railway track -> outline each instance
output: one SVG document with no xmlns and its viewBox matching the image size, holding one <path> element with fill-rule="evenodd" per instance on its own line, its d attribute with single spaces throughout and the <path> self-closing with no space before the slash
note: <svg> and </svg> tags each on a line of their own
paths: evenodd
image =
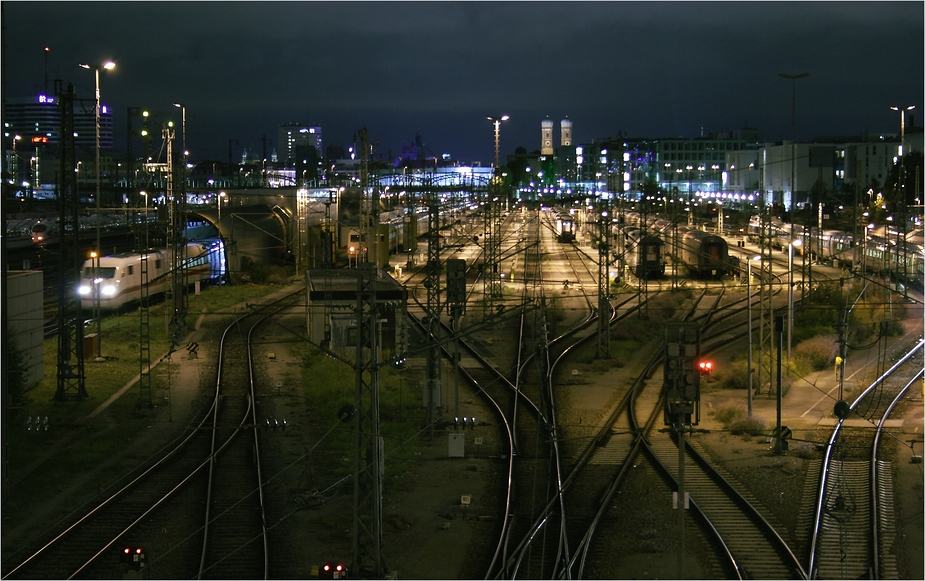
<svg viewBox="0 0 925 581">
<path fill-rule="evenodd" d="M 581 577 L 587 568 L 600 567 L 590 563 L 604 555 L 612 561 L 613 551 L 593 541 L 598 523 L 606 527 L 615 520 L 606 514 L 619 514 L 610 503 L 628 472 L 641 461 L 640 452 L 650 446 L 642 434 L 651 431 L 653 422 L 662 414 L 659 390 L 642 390 L 638 387 L 660 358 L 660 352 L 654 352 L 647 369 L 641 371 L 636 384 L 630 388 L 605 424 L 575 461 L 562 487 L 568 514 L 562 525 L 562 530 L 545 532 L 545 539 L 558 539 L 557 545 L 541 542 L 541 528 L 552 527 L 555 522 L 556 502 L 551 502 L 530 533 L 531 541 L 520 550 L 542 554 L 539 567 L 533 557 L 518 556 L 519 563 L 530 563 L 529 567 L 515 567 L 509 577 Z M 749 575 L 749 569 L 742 562 L 742 556 L 757 550 L 766 554 L 769 546 L 777 546 L 769 563 L 777 563 L 777 573 L 800 577 L 800 570 L 795 558 L 764 517 L 728 485 L 723 478 L 712 475 L 701 479 L 726 489 L 719 496 L 711 490 L 698 491 L 698 496 L 704 498 L 700 520 L 710 542 L 720 556 L 717 560 L 729 575 Z M 665 436 L 659 445 L 668 445 L 660 454 L 649 450 L 649 460 L 660 466 L 655 469 L 668 478 L 670 462 L 658 462 L 659 455 L 678 458 L 678 450 Z M 724 534 L 735 537 L 740 531 L 732 529 L 739 520 L 751 521 L 758 530 L 758 536 L 729 545 L 724 540 Z M 639 404 L 650 411 L 644 427 L 636 423 L 633 407 Z M 716 524 L 711 521 L 711 513 L 724 515 L 730 505 L 739 506 L 737 516 L 716 518 Z M 691 450 L 684 453 L 693 466 L 704 462 Z M 773 565 L 749 564 L 753 570 L 773 573 Z M 620 536 L 611 526 L 607 534 L 599 536 L 604 539 Z M 608 576 L 602 569 L 596 568 L 596 575 Z M 705 299 L 701 296 L 692 308 Z M 703 323 L 709 319 L 708 315 L 703 315 Z M 743 510 L 749 515 L 743 519 Z M 703 310 L 711 313 L 712 307 Z"/>
<path fill-rule="evenodd" d="M 880 445 L 888 435 L 888 423 L 898 403 L 911 387 L 921 384 L 923 372 L 922 359 L 925 343 L 921 341 L 857 397 L 842 415 L 828 440 L 819 474 L 810 546 L 808 568 L 814 578 L 825 579 L 869 578 L 888 579 L 898 578 L 895 555 L 891 552 L 896 516 L 893 512 L 892 475 L 889 462 L 880 459 Z"/>
<path fill-rule="evenodd" d="M 227 358 L 241 358 L 238 348 L 231 348 L 219 358 L 215 392 L 207 409 L 194 419 L 183 434 L 149 461 L 111 487 L 116 490 L 99 503 L 75 513 L 25 548 L 4 564 L 3 578 L 105 578 L 129 574 L 134 564 L 123 551 L 143 549 L 146 573 L 164 577 L 254 578 L 266 575 L 255 569 L 253 555 L 241 559 L 255 536 L 252 519 L 245 533 L 239 525 L 244 518 L 220 503 L 226 502 L 245 512 L 251 512 L 254 505 L 248 498 L 260 497 L 261 478 L 256 470 L 254 396 L 240 393 L 253 378 L 231 377 L 242 372 L 224 368 Z M 263 319 L 271 309 L 281 308 L 304 293 L 300 290 L 257 309 L 232 323 L 225 332 L 225 339 L 231 340 L 244 318 Z M 216 461 L 220 457 L 222 469 L 216 471 Z M 169 529 L 170 536 L 156 534 Z M 265 567 L 265 556 L 258 566 Z M 225 486 L 239 486 L 236 491 Z M 212 491 L 207 501 L 206 490 Z"/>
</svg>

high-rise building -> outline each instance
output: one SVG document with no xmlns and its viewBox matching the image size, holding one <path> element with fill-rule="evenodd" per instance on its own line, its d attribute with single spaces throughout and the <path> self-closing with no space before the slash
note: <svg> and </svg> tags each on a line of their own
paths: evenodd
<svg viewBox="0 0 925 581">
<path fill-rule="evenodd" d="M 18 135 L 22 136 L 22 142 L 46 145 L 58 145 L 60 141 L 60 115 L 56 96 L 41 94 L 33 97 L 17 98 L 8 98 L 4 106 L 4 137 Z M 92 149 L 96 147 L 95 114 L 92 101 L 89 107 L 83 107 L 74 103 L 75 146 L 79 149 L 87 148 Z M 113 122 L 111 110 L 108 105 L 100 103 L 100 147 L 105 150 L 113 148 Z"/>
<path fill-rule="evenodd" d="M 296 164 L 296 148 L 300 146 L 311 146 L 315 148 L 319 158 L 322 158 L 322 130 L 320 126 L 297 123 L 287 123 L 279 125 L 277 151 L 279 161 L 289 166 Z"/>
</svg>

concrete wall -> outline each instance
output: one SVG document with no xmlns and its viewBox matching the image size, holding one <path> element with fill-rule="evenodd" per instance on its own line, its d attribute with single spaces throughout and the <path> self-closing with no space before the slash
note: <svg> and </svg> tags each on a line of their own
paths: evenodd
<svg viewBox="0 0 925 581">
<path fill-rule="evenodd" d="M 8 279 L 8 318 L 11 336 L 11 340 L 22 355 L 25 368 L 26 388 L 33 387 L 44 378 L 44 344 L 43 275 L 42 271 L 8 271 L 6 275 Z"/>
</svg>

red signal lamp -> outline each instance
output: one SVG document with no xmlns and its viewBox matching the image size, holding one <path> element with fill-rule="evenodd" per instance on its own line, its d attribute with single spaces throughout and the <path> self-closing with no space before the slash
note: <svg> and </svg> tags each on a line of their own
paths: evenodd
<svg viewBox="0 0 925 581">
<path fill-rule="evenodd" d="M 709 361 L 700 361 L 699 366 L 702 375 L 708 375 L 712 372 L 713 368 L 713 363 Z"/>
<path fill-rule="evenodd" d="M 324 562 L 319 575 L 320 578 L 329 579 L 347 579 L 347 573 L 345 565 L 340 562 Z"/>
</svg>

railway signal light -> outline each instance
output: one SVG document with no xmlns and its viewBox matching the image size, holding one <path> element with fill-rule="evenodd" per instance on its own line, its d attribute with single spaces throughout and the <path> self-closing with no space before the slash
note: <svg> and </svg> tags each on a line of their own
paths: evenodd
<svg viewBox="0 0 925 581">
<path fill-rule="evenodd" d="M 710 361 L 701 361 L 699 364 L 700 371 L 702 375 L 710 375 L 713 369 L 713 363 Z"/>
<path fill-rule="evenodd" d="M 319 574 L 319 578 L 326 579 L 347 579 L 347 570 L 344 564 L 339 562 L 325 562 L 321 567 Z"/>
<path fill-rule="evenodd" d="M 146 557 L 145 548 L 138 546 L 134 547 L 123 547 L 123 560 L 136 569 L 142 569 L 145 565 Z"/>
<path fill-rule="evenodd" d="M 466 264 L 464 259 L 451 259 L 447 261 L 446 268 L 447 292 L 447 302 L 452 305 L 464 305 L 466 301 Z"/>
</svg>

